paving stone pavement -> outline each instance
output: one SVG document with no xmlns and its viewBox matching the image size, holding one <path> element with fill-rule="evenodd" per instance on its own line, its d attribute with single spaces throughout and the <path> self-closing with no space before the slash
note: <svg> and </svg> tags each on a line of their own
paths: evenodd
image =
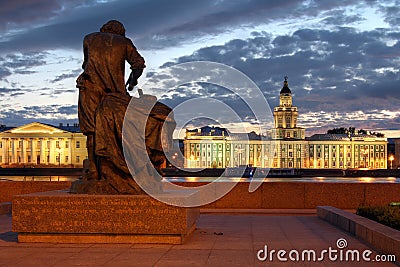
<svg viewBox="0 0 400 267">
<path fill-rule="evenodd" d="M 299 251 L 300 255 L 305 250 L 314 250 L 318 259 L 322 250 L 331 248 L 339 251 L 335 254 L 341 255 L 336 243 L 338 239 L 343 238 L 347 241 L 347 247 L 342 249 L 344 255 L 347 250 L 357 250 L 361 252 L 367 249 L 373 251 L 369 258 L 374 259 L 379 253 L 365 243 L 346 233 L 313 215 L 297 216 L 291 214 L 287 216 L 262 214 L 202 214 L 198 222 L 196 232 L 182 245 L 118 244 L 64 244 L 42 243 L 17 243 L 17 233 L 11 232 L 11 214 L 0 215 L 0 266 L 103 266 L 258 266 L 399 266 L 392 263 L 357 261 L 350 262 L 329 260 L 328 254 L 324 253 L 324 260 L 317 262 L 302 261 L 298 262 L 289 260 L 289 251 L 294 250 Z M 261 250 L 267 246 L 268 254 L 274 249 L 273 260 L 259 261 L 256 254 Z M 277 250 L 285 250 L 286 254 L 281 256 L 288 258 L 288 262 L 279 262 L 277 255 Z M 261 252 L 260 257 L 265 255 Z M 292 256 L 296 255 L 294 251 Z"/>
</svg>

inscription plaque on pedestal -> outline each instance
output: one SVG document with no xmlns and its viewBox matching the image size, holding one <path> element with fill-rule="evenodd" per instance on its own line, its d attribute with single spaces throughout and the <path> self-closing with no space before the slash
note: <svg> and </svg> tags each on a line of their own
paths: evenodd
<svg viewBox="0 0 400 267">
<path fill-rule="evenodd" d="M 199 215 L 199 208 L 188 208 L 171 206 L 154 199 L 147 195 L 98 195 L 70 194 L 65 191 L 53 191 L 15 196 L 13 202 L 13 215 L 12 230 L 18 233 L 18 242 L 45 242 L 68 243 L 158 243 L 181 244 L 185 239 L 195 228 L 196 221 Z M 188 197 L 192 192 L 168 192 L 164 195 L 182 198 Z"/>
</svg>

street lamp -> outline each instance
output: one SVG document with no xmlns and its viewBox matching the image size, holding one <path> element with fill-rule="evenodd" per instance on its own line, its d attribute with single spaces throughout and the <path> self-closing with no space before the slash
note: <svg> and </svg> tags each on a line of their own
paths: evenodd
<svg viewBox="0 0 400 267">
<path fill-rule="evenodd" d="M 392 165 L 394 158 L 394 157 L 392 154 L 389 158 L 390 164 L 390 169 L 392 169 Z"/>
<path fill-rule="evenodd" d="M 172 156 L 171 162 L 170 160 L 169 163 L 169 167 L 177 167 L 177 162 L 178 154 L 176 151 Z"/>
</svg>

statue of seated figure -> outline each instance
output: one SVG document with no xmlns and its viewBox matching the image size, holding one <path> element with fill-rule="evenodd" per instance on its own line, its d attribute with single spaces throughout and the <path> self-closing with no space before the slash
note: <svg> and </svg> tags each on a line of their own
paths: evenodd
<svg viewBox="0 0 400 267">
<path fill-rule="evenodd" d="M 143 95 L 138 98 L 132 97 L 128 94 L 124 80 L 125 73 L 124 68 L 126 60 L 131 66 L 132 72 L 128 82 L 130 90 L 135 86 L 145 67 L 144 59 L 137 51 L 131 40 L 125 37 L 125 30 L 122 23 L 114 20 L 108 22 L 97 32 L 87 35 L 84 39 L 84 54 L 83 73 L 77 78 L 77 85 L 79 91 L 78 114 L 81 130 L 87 137 L 88 160 L 82 179 L 73 182 L 70 193 L 95 194 L 145 194 L 143 190 L 135 181 L 125 159 L 125 155 L 129 155 L 129 159 L 134 161 L 134 175 L 148 175 L 146 182 L 154 187 L 160 187 L 159 176 L 156 172 L 161 173 L 161 167 L 165 160 L 165 151 L 172 142 L 172 134 L 176 124 L 173 118 L 172 110 L 168 106 L 156 101 L 155 96 Z M 126 126 L 128 130 L 123 130 L 124 122 Z M 129 140 L 128 144 L 123 140 Z"/>
</svg>

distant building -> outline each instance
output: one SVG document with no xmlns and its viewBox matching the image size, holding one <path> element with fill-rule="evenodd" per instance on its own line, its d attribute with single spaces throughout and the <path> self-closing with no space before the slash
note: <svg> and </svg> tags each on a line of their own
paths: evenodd
<svg viewBox="0 0 400 267">
<path fill-rule="evenodd" d="M 279 99 L 280 101 L 278 106 L 274 108 L 274 129 L 270 132 L 272 139 L 279 140 L 304 140 L 305 136 L 305 129 L 303 128 L 297 127 L 298 111 L 297 107 L 292 105 L 292 93 L 288 86 L 287 76 L 285 78 L 283 87 L 281 90 Z"/>
<path fill-rule="evenodd" d="M 387 169 L 387 143 L 386 138 L 381 138 L 371 135 L 357 135 L 335 134 L 316 134 L 306 139 L 309 147 L 309 168 L 338 168 L 342 169 L 351 168 L 366 168 Z"/>
<path fill-rule="evenodd" d="M 82 167 L 83 160 L 87 158 L 86 142 L 86 138 L 80 131 L 78 123 L 70 126 L 69 123 L 65 126 L 61 124 L 58 127 L 36 122 L 13 128 L 3 127 L 0 131 L 0 166 L 5 167 L 50 166 L 59 166 Z"/>
<path fill-rule="evenodd" d="M 225 128 L 205 126 L 199 129 L 187 130 L 184 145 L 185 167 L 192 168 L 216 168 L 235 167 L 247 165 L 267 168 L 331 168 L 336 169 L 359 168 L 387 168 L 387 138 L 379 138 L 373 135 L 366 135 L 318 134 L 305 138 L 305 129 L 297 126 L 298 112 L 297 107 L 293 106 L 292 99 L 292 93 L 288 85 L 287 77 L 285 77 L 283 87 L 280 92 L 280 105 L 274 108 L 274 128 L 268 131 L 267 136 L 262 136 L 253 132 L 246 134 L 231 133 Z"/>
</svg>

